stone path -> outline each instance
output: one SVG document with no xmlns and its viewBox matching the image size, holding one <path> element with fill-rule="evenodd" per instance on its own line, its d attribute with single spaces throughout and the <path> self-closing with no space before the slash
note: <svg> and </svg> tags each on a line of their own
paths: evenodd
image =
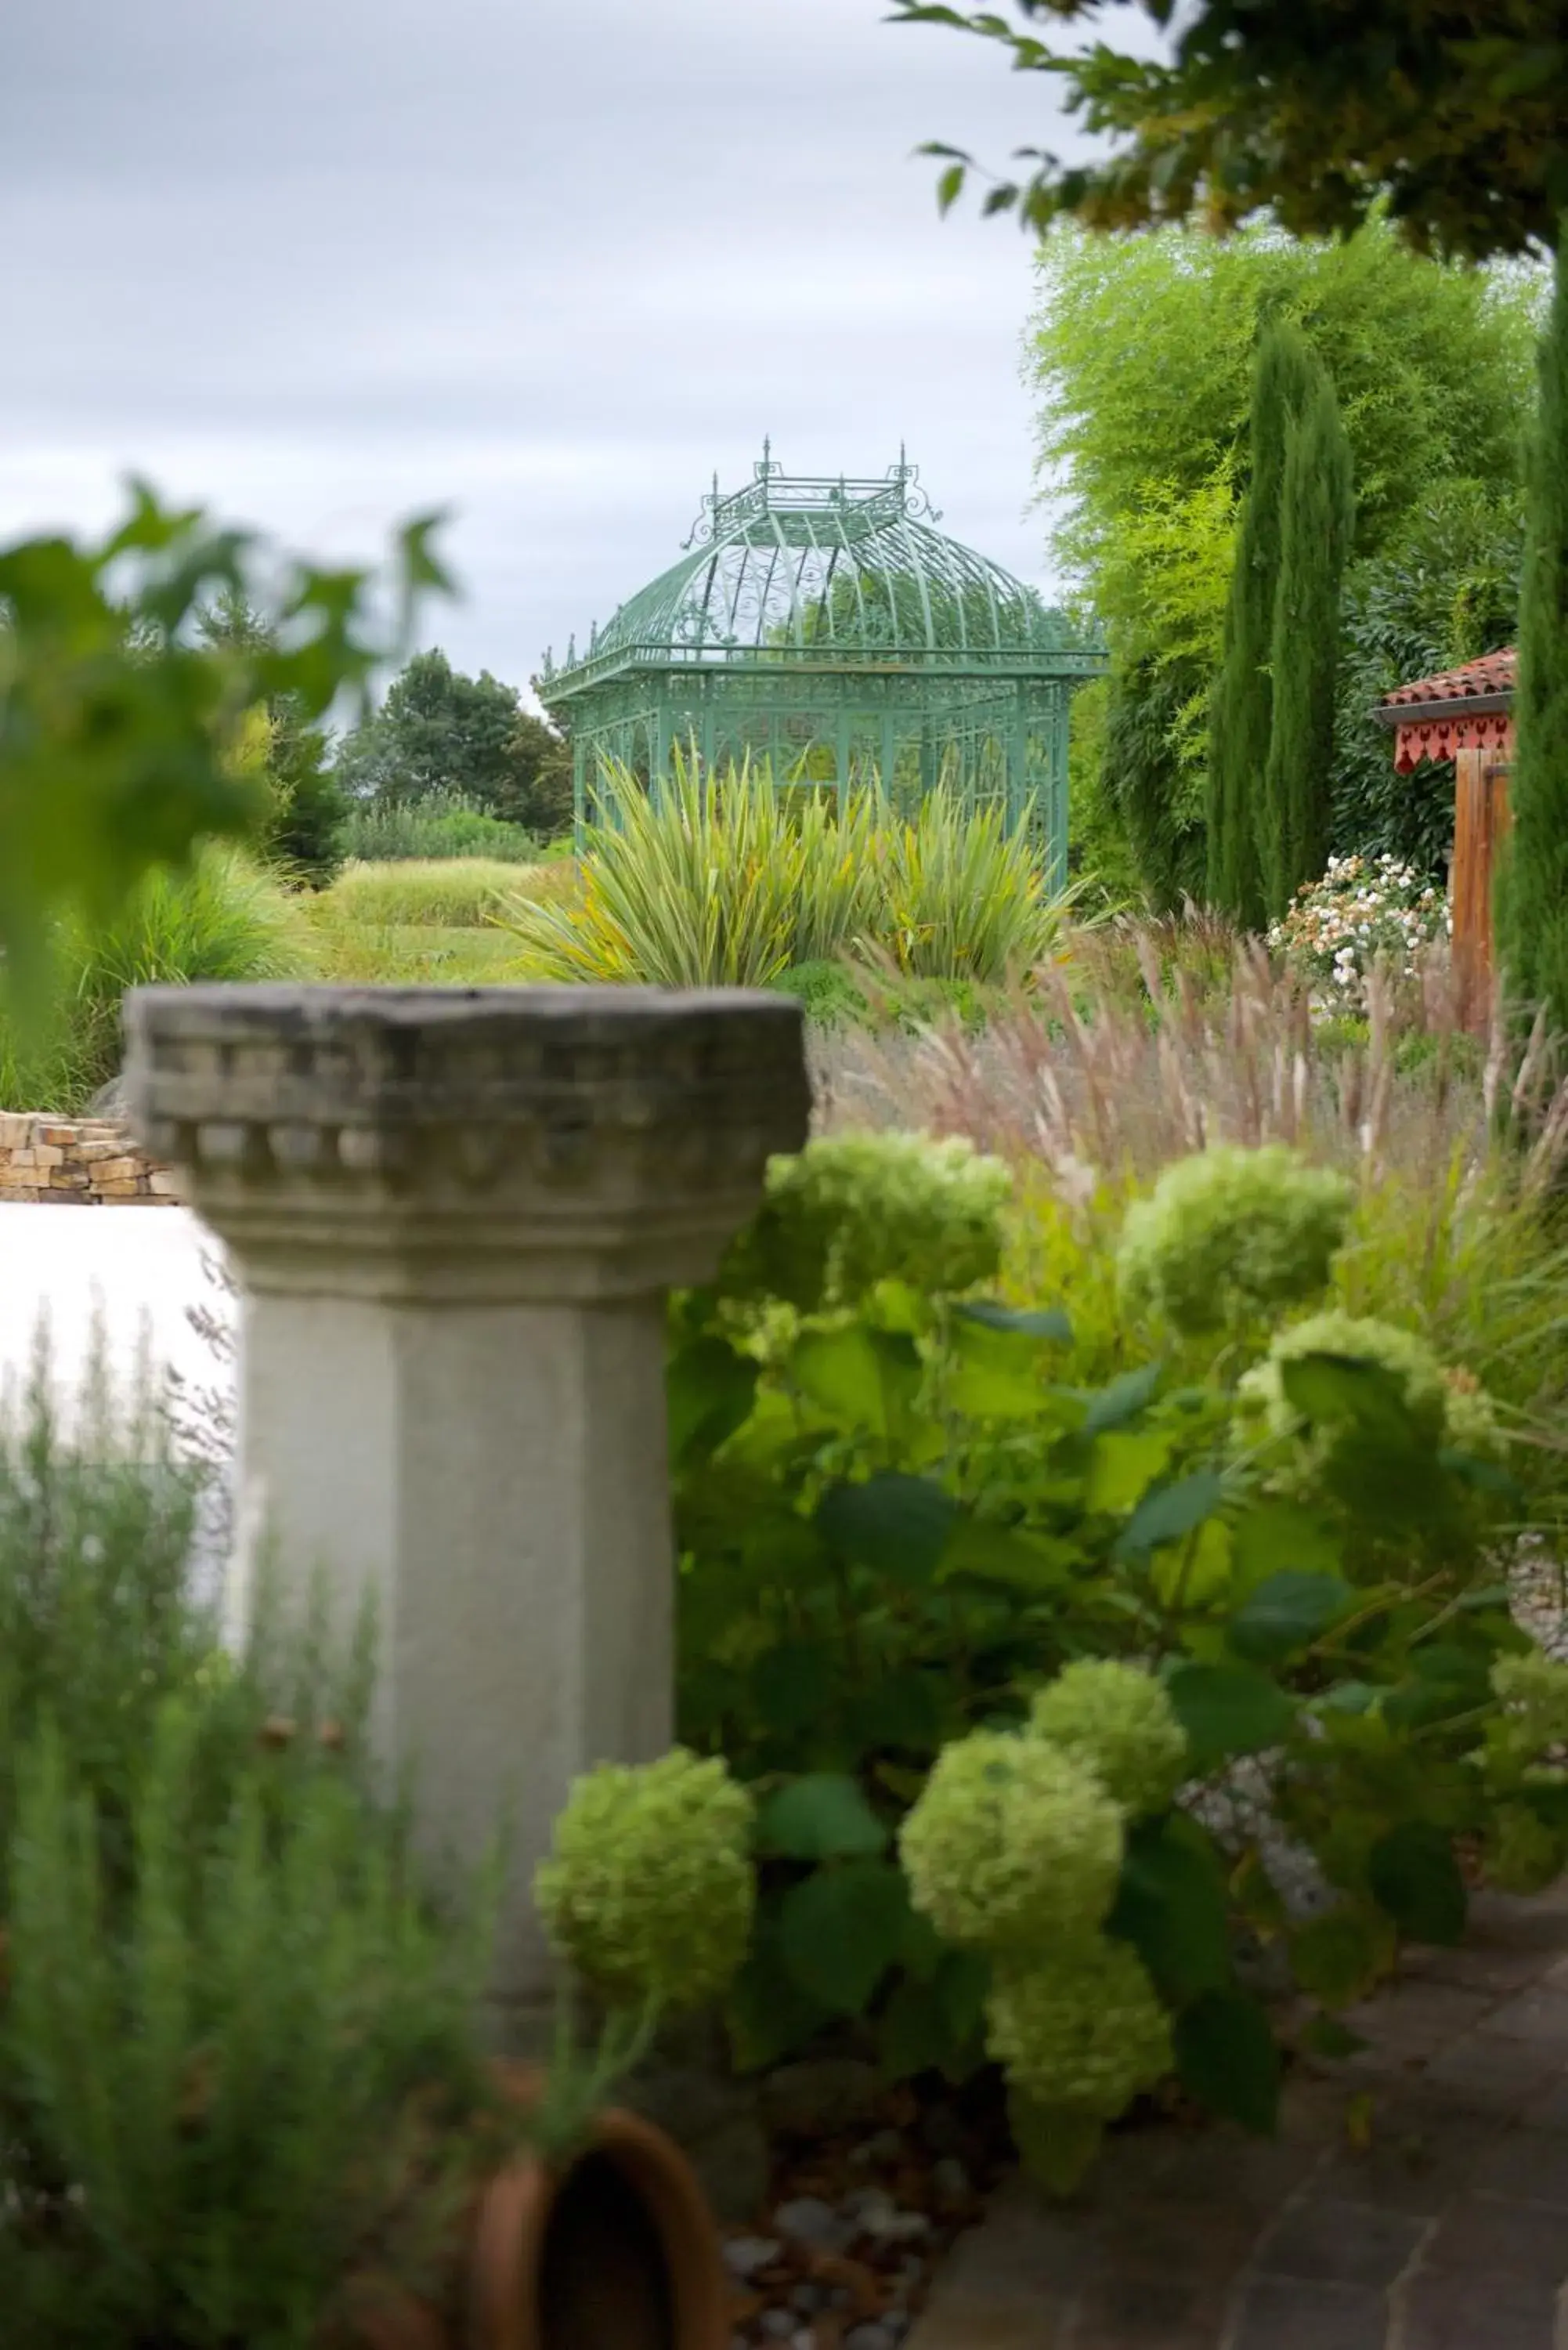
<svg viewBox="0 0 1568 2350">
<path fill-rule="evenodd" d="M 906 2350 L 1568 2350 L 1568 1885 L 1533 1903 L 1482 1895 L 1462 1950 L 1411 1952 L 1401 1981 L 1345 2020 L 1369 2044 L 1353 2059 L 1292 2081 L 1279 2138 L 1263 2144 L 1229 2131 L 1156 2124 L 1114 2140 L 1099 2178 L 1078 2206 L 1053 2211 L 1021 2179 L 1009 2184 L 943 2270 Z"/>
</svg>

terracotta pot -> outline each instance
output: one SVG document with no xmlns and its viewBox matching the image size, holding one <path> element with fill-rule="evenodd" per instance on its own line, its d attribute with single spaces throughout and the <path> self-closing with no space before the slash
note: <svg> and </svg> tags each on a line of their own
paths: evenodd
<svg viewBox="0 0 1568 2350">
<path fill-rule="evenodd" d="M 471 2261 L 471 2350 L 726 2350 L 730 2332 L 727 2287 L 717 2233 L 697 2179 L 676 2146 L 658 2128 L 629 2113 L 612 2108 L 598 2115 L 588 2144 L 558 2172 L 530 2158 L 516 2161 L 493 2179 L 481 2199 Z M 537 2095 L 537 2075 L 509 2069 L 507 2089 L 523 2103 Z"/>
</svg>

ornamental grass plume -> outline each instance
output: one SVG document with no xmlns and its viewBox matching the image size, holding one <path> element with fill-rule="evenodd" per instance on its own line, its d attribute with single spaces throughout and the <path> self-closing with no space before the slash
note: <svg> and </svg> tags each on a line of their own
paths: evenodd
<svg viewBox="0 0 1568 2350">
<path fill-rule="evenodd" d="M 1162 1685 L 1143 1669 L 1114 1659 L 1082 1659 L 1069 1663 L 1032 1701 L 1029 1731 L 1093 1773 L 1129 1817 L 1153 1814 L 1168 1808 L 1188 1770 L 1189 1742 Z"/>
<path fill-rule="evenodd" d="M 978 1731 L 944 1748 L 900 1832 L 899 1847 L 914 1905 L 950 1943 L 991 1951 L 1030 1950 L 1064 1936 L 1081 1940 L 1102 1923 L 1115 1898 L 1124 1851 L 1123 1815 L 1095 1775 L 1046 1742 L 1007 1733 Z"/>
<path fill-rule="evenodd" d="M 1355 1194 L 1346 1178 L 1332 1170 L 1313 1166 L 1280 1144 L 1250 1149 L 1220 1144 L 1165 1169 L 1149 1199 L 1135 1201 L 1127 1213 L 1117 1254 L 1121 1284 L 1130 1305 L 1159 1312 L 1182 1333 L 1195 1334 L 1273 1313 L 1322 1294 L 1327 1285 L 1334 1258 L 1344 1242 Z"/>
<path fill-rule="evenodd" d="M 556 1822 L 551 1856 L 536 1868 L 534 1894 L 553 1948 L 611 2003 L 629 2009 L 696 2007 L 722 1991 L 740 1965 L 749 1940 L 756 1890 L 750 1850 L 753 1805 L 720 1759 L 701 1760 L 679 1747 L 649 1764 L 633 1767 L 604 1764 L 577 1779 Z"/>
</svg>

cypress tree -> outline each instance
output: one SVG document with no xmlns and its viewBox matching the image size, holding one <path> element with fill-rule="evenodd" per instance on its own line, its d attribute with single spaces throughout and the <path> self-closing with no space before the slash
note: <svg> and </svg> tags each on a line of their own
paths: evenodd
<svg viewBox="0 0 1568 2350">
<path fill-rule="evenodd" d="M 1225 630 L 1223 657 L 1212 708 L 1208 815 L 1208 892 L 1210 903 L 1250 928 L 1261 927 L 1265 910 L 1254 805 L 1263 787 L 1272 724 L 1271 660 L 1280 556 L 1281 501 L 1291 419 L 1303 405 L 1313 379 L 1313 356 L 1299 330 L 1286 321 L 1267 326 L 1261 338 L 1255 367 L 1251 423 L 1251 479 L 1241 515 Z"/>
<path fill-rule="evenodd" d="M 1271 656 L 1272 722 L 1262 794 L 1257 802 L 1258 849 L 1265 911 L 1272 920 L 1282 916 L 1297 887 L 1322 875 L 1328 855 L 1342 586 L 1355 519 L 1352 457 L 1331 380 L 1314 357 L 1311 362 L 1314 380 L 1289 429 L 1281 492 L 1279 556 Z"/>
<path fill-rule="evenodd" d="M 1540 400 L 1530 459 L 1526 536 L 1521 583 L 1515 702 L 1515 749 L 1510 790 L 1513 826 L 1499 874 L 1497 898 L 1499 959 L 1510 993 L 1532 1004 L 1545 1004 L 1558 1029 L 1568 1032 L 1568 261 L 1560 237 L 1552 307 L 1540 353 Z"/>
</svg>

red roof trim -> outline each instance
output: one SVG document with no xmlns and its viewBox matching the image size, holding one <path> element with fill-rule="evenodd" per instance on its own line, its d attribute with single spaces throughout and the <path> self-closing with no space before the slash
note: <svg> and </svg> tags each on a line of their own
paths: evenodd
<svg viewBox="0 0 1568 2350">
<path fill-rule="evenodd" d="M 1447 701 L 1462 702 L 1472 697 L 1513 693 L 1516 679 L 1516 650 L 1509 647 L 1449 671 L 1402 685 L 1383 699 L 1383 709 Z"/>
<path fill-rule="evenodd" d="M 1497 752 L 1505 761 L 1511 758 L 1513 744 L 1513 720 L 1508 712 L 1488 714 L 1466 713 L 1462 702 L 1457 702 L 1451 718 L 1429 719 L 1397 726 L 1394 763 L 1397 773 L 1409 773 L 1422 759 L 1450 760 L 1461 750 L 1473 749 Z"/>
</svg>

